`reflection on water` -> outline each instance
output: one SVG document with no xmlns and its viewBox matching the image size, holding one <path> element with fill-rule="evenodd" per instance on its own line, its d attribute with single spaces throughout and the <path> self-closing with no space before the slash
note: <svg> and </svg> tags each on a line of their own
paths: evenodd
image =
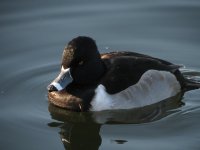
<svg viewBox="0 0 200 150">
<path fill-rule="evenodd" d="M 48 124 L 51 128 L 52 127 L 60 128 L 59 135 L 62 142 L 66 150 L 78 150 L 82 149 L 93 150 L 98 150 L 101 144 L 102 139 L 100 133 L 101 126 L 105 124 L 137 124 L 150 122 L 155 121 L 171 114 L 177 112 L 179 107 L 183 105 L 181 101 L 183 93 L 180 94 L 159 103 L 141 108 L 134 109 L 128 110 L 111 110 L 96 112 L 74 112 L 63 109 L 55 106 L 49 103 L 49 111 L 51 115 L 52 119 L 59 121 L 57 122 L 52 122 Z M 112 140 L 118 144 L 123 144 L 129 141 L 128 140 L 118 139 Z"/>
<path fill-rule="evenodd" d="M 60 137 L 60 139 L 62 142 L 66 150 L 98 150 L 101 144 L 100 129 L 101 126 L 102 125 L 93 123 L 94 124 L 82 123 L 78 123 L 74 124 L 69 122 L 65 122 L 61 124 L 57 124 L 60 129 L 59 133 Z M 48 125 L 52 127 L 56 127 L 56 125 L 51 123 L 51 124 Z"/>
</svg>

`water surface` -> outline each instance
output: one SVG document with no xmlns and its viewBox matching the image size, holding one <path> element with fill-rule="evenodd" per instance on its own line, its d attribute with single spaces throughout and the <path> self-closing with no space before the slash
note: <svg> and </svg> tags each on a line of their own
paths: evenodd
<svg viewBox="0 0 200 150">
<path fill-rule="evenodd" d="M 187 76 L 199 81 L 200 75 L 200 65 L 199 61 L 200 55 L 200 2 L 196 0 L 126 0 L 122 1 L 118 0 L 112 1 L 77 0 L 71 1 L 63 0 L 59 1 L 47 0 L 31 0 L 27 1 L 23 0 L 16 1 L 12 0 L 7 1 L 3 0 L 0 6 L 0 73 L 1 77 L 0 82 L 0 130 L 1 134 L 0 141 L 0 149 L 12 150 L 15 149 L 53 149 L 93 149 L 112 150 L 123 149 L 128 150 L 136 149 L 140 150 L 147 149 L 199 150 L 200 146 L 200 123 L 199 119 L 200 115 L 200 90 L 196 90 L 190 91 L 162 103 L 140 109 L 132 110 L 111 112 L 109 111 L 93 113 L 78 113 L 66 111 L 52 106 L 48 103 L 46 87 L 59 72 L 61 54 L 66 42 L 79 35 L 85 35 L 93 37 L 96 41 L 101 53 L 117 50 L 125 50 L 138 52 L 147 54 L 167 60 L 177 64 L 182 64 L 186 67 L 183 71 Z"/>
</svg>

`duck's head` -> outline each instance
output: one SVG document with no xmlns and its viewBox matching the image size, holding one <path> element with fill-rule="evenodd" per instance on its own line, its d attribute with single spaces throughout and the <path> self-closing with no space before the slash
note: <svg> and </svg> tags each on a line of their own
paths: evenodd
<svg viewBox="0 0 200 150">
<path fill-rule="evenodd" d="M 95 41 L 88 37 L 80 36 L 76 38 L 75 38 L 69 42 L 67 46 L 64 49 L 62 57 L 61 67 L 61 71 L 59 75 L 57 77 L 47 88 L 49 92 L 56 91 L 60 91 L 66 88 L 68 84 L 72 82 L 76 84 L 83 85 L 88 85 L 95 84 L 98 80 L 103 74 L 105 70 L 105 68 L 100 55 L 97 48 Z"/>
</svg>

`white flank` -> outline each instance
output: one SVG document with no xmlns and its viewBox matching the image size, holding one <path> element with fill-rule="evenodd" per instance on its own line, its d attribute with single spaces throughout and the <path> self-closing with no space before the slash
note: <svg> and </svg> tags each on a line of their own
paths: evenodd
<svg viewBox="0 0 200 150">
<path fill-rule="evenodd" d="M 175 76 L 171 73 L 166 71 L 150 70 L 143 74 L 141 78 L 137 84 L 133 85 L 122 91 L 118 93 L 114 94 L 108 94 L 104 86 L 100 84 L 96 89 L 95 92 L 95 96 L 91 102 L 91 111 L 111 110 L 112 109 L 127 109 L 141 107 L 155 103 L 156 103 L 170 97 L 174 96 L 181 91 L 181 87 Z"/>
</svg>

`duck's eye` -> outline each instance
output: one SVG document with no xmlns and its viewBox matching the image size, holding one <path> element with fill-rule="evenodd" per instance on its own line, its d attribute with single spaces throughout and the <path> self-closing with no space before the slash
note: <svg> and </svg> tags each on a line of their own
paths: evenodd
<svg viewBox="0 0 200 150">
<path fill-rule="evenodd" d="M 83 65 L 83 63 L 85 62 L 81 61 L 77 64 L 79 65 Z"/>
</svg>

